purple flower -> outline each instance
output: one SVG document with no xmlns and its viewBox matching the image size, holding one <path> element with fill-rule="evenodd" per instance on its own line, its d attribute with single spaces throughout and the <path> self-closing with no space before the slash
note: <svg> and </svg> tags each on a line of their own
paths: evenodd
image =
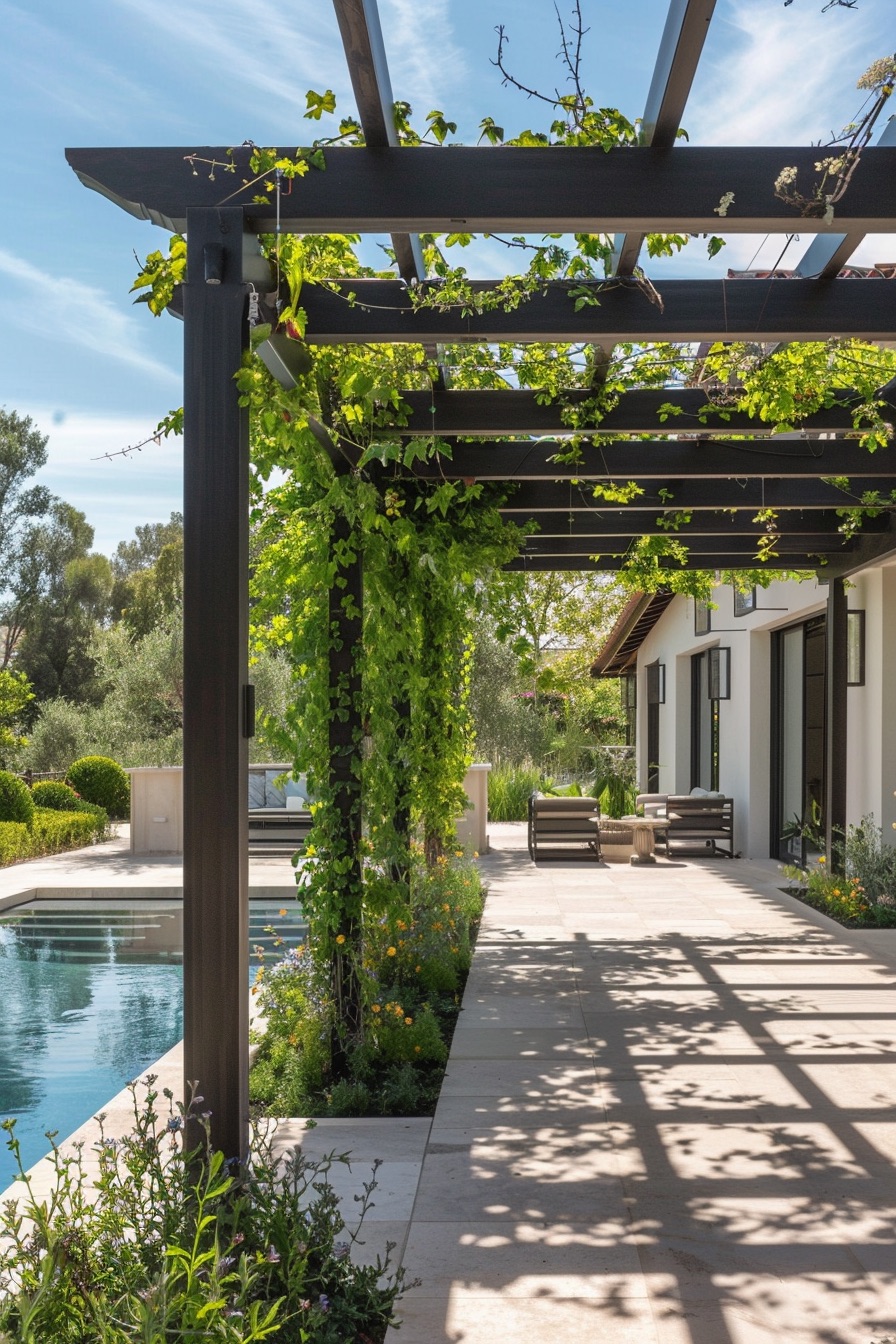
<svg viewBox="0 0 896 1344">
<path fill-rule="evenodd" d="M 265 1260 L 269 1263 L 275 1264 L 280 1262 L 281 1257 L 279 1253 L 273 1245 L 270 1245 L 265 1256 Z"/>
<path fill-rule="evenodd" d="M 182 1117 L 173 1115 L 168 1118 L 167 1125 L 168 1132 L 175 1133 L 182 1129 L 183 1125 Z"/>
<path fill-rule="evenodd" d="M 318 1300 L 318 1305 L 320 1310 L 325 1313 L 330 1309 L 330 1300 L 325 1294 L 321 1294 Z"/>
</svg>

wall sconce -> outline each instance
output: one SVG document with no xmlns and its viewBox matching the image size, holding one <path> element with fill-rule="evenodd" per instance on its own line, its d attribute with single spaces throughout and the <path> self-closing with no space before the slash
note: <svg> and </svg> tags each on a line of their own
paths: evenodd
<svg viewBox="0 0 896 1344">
<path fill-rule="evenodd" d="M 865 682 L 865 611 L 861 609 L 848 609 L 847 617 L 847 686 L 863 686 Z"/>
<path fill-rule="evenodd" d="M 731 651 L 729 647 L 716 647 L 708 650 L 708 699 L 714 700 L 730 699 L 730 655 Z"/>
<path fill-rule="evenodd" d="M 647 704 L 665 704 L 665 665 L 657 662 L 647 666 L 646 670 L 647 676 Z"/>
</svg>

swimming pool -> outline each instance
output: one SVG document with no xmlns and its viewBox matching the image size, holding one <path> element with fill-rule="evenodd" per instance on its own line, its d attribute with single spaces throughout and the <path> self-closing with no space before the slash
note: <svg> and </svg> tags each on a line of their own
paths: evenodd
<svg viewBox="0 0 896 1344">
<path fill-rule="evenodd" d="M 26 1168 L 49 1151 L 45 1131 L 55 1128 L 62 1139 L 100 1110 L 129 1081 L 138 1077 L 181 1038 L 183 1028 L 182 904 L 181 900 L 40 901 L 14 908 L 0 916 L 0 1118 L 13 1117 Z M 303 941 L 304 925 L 294 897 L 284 902 L 250 901 L 250 982 L 259 963 L 258 948 L 264 948 L 270 962 L 275 938 L 284 939 L 276 955 Z M 15 1166 L 6 1146 L 0 1146 L 0 1191 L 14 1178 Z"/>
</svg>

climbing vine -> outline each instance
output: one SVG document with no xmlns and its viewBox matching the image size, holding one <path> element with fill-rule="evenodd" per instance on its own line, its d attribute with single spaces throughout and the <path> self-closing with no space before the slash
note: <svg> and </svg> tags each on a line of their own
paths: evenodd
<svg viewBox="0 0 896 1344">
<path fill-rule="evenodd" d="M 375 1000 L 365 948 L 374 923 L 394 927 L 411 900 L 412 836 L 421 835 L 430 867 L 443 860 L 463 804 L 463 776 L 474 749 L 467 707 L 471 616 L 481 601 L 483 579 L 518 553 L 521 535 L 498 511 L 514 487 L 414 476 L 417 462 L 451 457 L 434 414 L 431 437 L 404 436 L 408 413 L 401 390 L 428 390 L 438 374 L 431 355 L 413 344 L 312 346 L 301 296 L 308 285 L 327 285 L 352 302 L 350 281 L 384 274 L 361 262 L 357 238 L 277 233 L 260 238 L 271 267 L 271 292 L 253 296 L 253 350 L 276 331 L 291 338 L 303 355 L 295 387 L 287 391 L 250 353 L 240 374 L 240 391 L 251 417 L 253 495 L 252 648 L 284 651 L 292 667 L 294 695 L 283 722 L 265 724 L 267 735 L 309 780 L 315 822 L 300 875 L 311 945 L 334 1006 L 334 1059 L 360 1043 L 366 1005 Z M 619 344 L 610 352 L 594 344 L 446 344 L 438 352 L 455 388 L 531 388 L 542 403 L 559 403 L 567 433 L 560 459 L 584 467 L 601 446 L 603 421 L 627 390 L 687 383 L 704 387 L 707 403 L 696 424 L 682 424 L 671 401 L 661 412 L 657 435 L 675 435 L 747 410 L 776 430 L 792 429 L 847 388 L 854 389 L 853 425 L 870 452 L 886 444 L 893 433 L 878 389 L 893 376 L 896 354 L 854 340 L 792 345 L 770 353 L 751 345 L 718 345 L 698 360 L 690 348 L 666 344 Z M 662 304 L 662 296 L 640 270 L 627 281 L 608 277 L 613 244 L 602 235 L 495 238 L 524 265 L 493 287 L 476 286 L 447 253 L 471 245 L 471 234 L 422 237 L 427 278 L 409 288 L 412 305 L 473 311 L 516 307 L 551 283 L 563 283 L 574 306 L 597 305 L 606 285 L 636 284 L 646 302 Z M 611 151 L 638 142 L 638 127 L 615 109 L 596 108 L 578 80 L 581 13 L 576 3 L 577 25 L 562 43 L 573 91 L 546 98 L 554 116 L 546 132 L 526 130 L 511 138 L 489 117 L 481 123 L 482 137 L 494 145 L 591 145 Z M 333 134 L 288 157 L 257 146 L 219 162 L 189 155 L 184 172 L 227 175 L 228 199 L 237 174 L 247 201 L 269 199 L 325 166 L 327 145 L 364 143 L 358 122 L 344 117 Z M 664 587 L 708 599 L 716 576 L 686 568 L 688 514 L 668 491 L 659 509 L 666 531 L 633 544 L 621 578 L 642 592 Z M 133 286 L 154 313 L 162 312 L 185 276 L 186 240 L 175 235 L 168 254 L 150 254 Z M 777 532 L 775 515 L 758 513 L 756 567 L 731 577 L 742 586 L 772 582 Z M 394 108 L 401 145 L 443 144 L 457 132 L 442 111 L 429 112 L 423 132 L 414 129 L 408 104 Z M 638 505 L 639 487 L 623 479 L 592 486 L 594 501 Z M 844 505 L 844 535 L 891 501 L 878 496 Z M 654 234 L 647 237 L 647 256 L 667 255 L 689 244 L 688 236 Z M 330 90 L 308 94 L 308 118 L 336 115 Z M 357 561 L 363 568 L 363 602 L 359 607 L 350 576 Z M 342 732 L 341 770 L 332 770 L 333 739 Z M 497 64 L 506 80 L 505 37 L 501 33 Z M 715 236 L 707 243 L 711 256 L 723 243 Z"/>
</svg>

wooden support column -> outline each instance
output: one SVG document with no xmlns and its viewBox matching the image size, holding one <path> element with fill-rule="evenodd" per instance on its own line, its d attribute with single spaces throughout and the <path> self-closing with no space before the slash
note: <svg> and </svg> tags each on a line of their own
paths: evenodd
<svg viewBox="0 0 896 1344">
<path fill-rule="evenodd" d="M 362 737 L 360 652 L 362 638 L 363 576 L 360 538 L 343 516 L 335 517 L 331 540 L 337 567 L 329 595 L 329 616 L 331 636 L 329 678 L 332 716 L 329 731 L 330 775 L 334 811 L 331 839 L 334 855 L 347 859 L 347 865 L 340 875 L 340 911 L 337 933 L 345 936 L 345 942 L 334 946 L 332 965 L 332 985 L 337 1014 L 337 1031 L 332 1044 L 333 1073 L 336 1077 L 345 1076 L 348 1046 L 361 1039 L 363 1027 L 362 999 L 357 967 L 360 957 L 362 894 L 362 800 L 360 762 Z"/>
<path fill-rule="evenodd" d="M 835 862 L 837 845 L 841 842 L 846 829 L 847 767 L 847 598 L 844 580 L 837 578 L 830 580 L 826 622 L 826 663 L 825 806 L 824 810 L 826 851 L 829 863 Z"/>
<path fill-rule="evenodd" d="M 187 215 L 188 258 L 184 300 L 185 345 L 184 584 L 184 1063 L 186 1084 L 195 1081 L 204 1100 L 198 1109 L 211 1112 L 211 1142 L 229 1158 L 246 1158 L 249 1138 L 248 1077 L 248 855 L 246 703 L 248 623 L 248 412 L 239 406 L 235 377 L 248 341 L 247 298 L 242 269 L 243 211 L 237 208 L 192 208 Z M 200 1137 L 194 1125 L 191 1142 Z"/>
</svg>

